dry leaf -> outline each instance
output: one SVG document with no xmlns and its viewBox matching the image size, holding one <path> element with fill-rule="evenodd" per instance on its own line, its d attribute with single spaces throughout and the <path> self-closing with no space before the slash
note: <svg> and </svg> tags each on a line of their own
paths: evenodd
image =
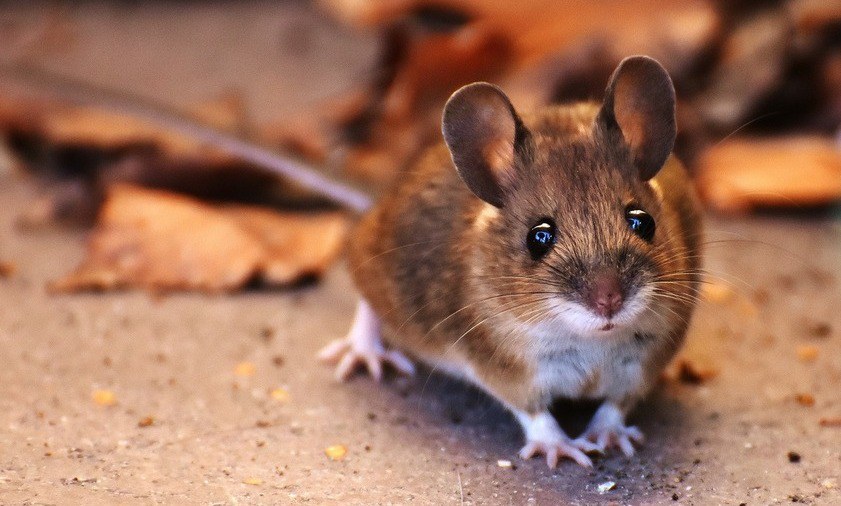
<svg viewBox="0 0 841 506">
<path fill-rule="evenodd" d="M 336 212 L 327 212 L 307 214 L 280 213 L 265 209 L 238 206 L 223 209 L 223 213 L 230 218 L 243 230 L 258 240 L 265 251 L 260 266 L 260 277 L 266 283 L 272 285 L 287 285 L 308 277 L 320 277 L 333 262 L 343 246 L 347 226 L 347 221 L 343 214 Z"/>
<path fill-rule="evenodd" d="M 135 286 L 155 290 L 197 289 L 210 292 L 230 290 L 240 287 L 254 277 L 265 252 L 259 242 L 213 208 L 181 196 L 123 185 L 118 185 L 113 188 L 101 212 L 97 226 L 88 244 L 87 258 L 77 270 L 69 276 L 54 283 L 52 289 L 63 292 L 96 289 L 102 290 Z"/>
<path fill-rule="evenodd" d="M 744 212 L 756 207 L 776 206 L 781 207 L 794 207 L 808 205 L 824 205 L 841 199 L 841 153 L 831 140 L 817 137 L 790 137 L 769 139 L 736 139 L 724 142 L 707 150 L 700 158 L 697 173 L 697 185 L 704 200 L 719 211 L 730 212 Z"/>
<path fill-rule="evenodd" d="M 155 291 L 192 290 L 215 292 L 239 289 L 254 278 L 273 285 L 284 285 L 322 274 L 339 253 L 347 225 L 346 217 L 338 213 L 308 214 L 278 213 L 250 208 L 232 207 L 218 209 L 183 196 L 125 185 L 115 185 L 101 211 L 97 226 L 88 244 L 86 259 L 74 273 L 53 283 L 50 288 L 59 292 L 137 287 Z"/>
<path fill-rule="evenodd" d="M 195 139 L 173 131 L 164 124 L 131 116 L 108 107 L 74 105 L 52 98 L 13 88 L 9 88 L 0 93 L 0 130 L 42 139 L 52 146 L 76 146 L 106 152 L 117 150 L 155 151 L 174 157 L 196 157 L 206 160 L 228 158 L 219 151 Z M 245 128 L 245 114 L 243 101 L 235 91 L 229 91 L 219 97 L 197 105 L 186 114 L 221 130 L 238 131 Z"/>
<path fill-rule="evenodd" d="M 151 416 L 146 416 L 138 421 L 138 427 L 143 428 L 148 427 L 153 425 L 155 421 L 153 417 Z"/>
<path fill-rule="evenodd" d="M 260 478 L 254 477 L 249 477 L 245 479 L 244 479 L 242 483 L 244 484 L 258 486 L 256 485 L 261 485 L 265 482 Z"/>
</svg>

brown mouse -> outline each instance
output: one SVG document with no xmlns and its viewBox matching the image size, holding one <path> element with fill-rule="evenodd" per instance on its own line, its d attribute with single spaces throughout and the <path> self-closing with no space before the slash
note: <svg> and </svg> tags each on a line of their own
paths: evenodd
<svg viewBox="0 0 841 506">
<path fill-rule="evenodd" d="M 639 429 L 625 425 L 625 415 L 646 394 L 684 339 L 697 294 L 701 221 L 699 207 L 687 174 L 671 153 L 676 135 L 674 87 L 666 71 L 653 59 L 637 55 L 623 60 L 611 76 L 603 102 L 548 107 L 521 117 L 499 87 L 479 82 L 457 90 L 446 104 L 441 125 L 445 142 L 431 149 L 394 189 L 363 217 L 352 236 L 348 254 L 350 271 L 363 298 L 348 336 L 325 347 L 320 358 L 338 362 L 337 377 L 346 379 L 360 361 L 379 380 L 384 362 L 409 375 L 414 371 L 411 357 L 481 387 L 511 411 L 522 426 L 527 441 L 519 454 L 525 459 L 542 452 L 552 468 L 562 456 L 591 466 L 587 453 L 617 447 L 628 456 L 643 439 Z M 602 400 L 586 431 L 575 440 L 566 435 L 547 409 L 554 398 Z"/>
<path fill-rule="evenodd" d="M 409 375 L 415 370 L 407 355 L 478 386 L 503 403 L 522 425 L 527 441 L 520 455 L 545 454 L 551 467 L 563 456 L 589 466 L 588 452 L 615 446 L 629 456 L 643 437 L 638 428 L 625 426 L 624 416 L 648 390 L 683 341 L 697 297 L 700 223 L 699 205 L 683 167 L 670 155 L 675 139 L 674 86 L 665 70 L 654 59 L 638 56 L 625 59 L 612 74 L 603 102 L 549 107 L 520 117 L 504 93 L 493 85 L 478 82 L 456 91 L 446 105 L 443 120 L 444 143 L 431 150 L 373 209 L 369 197 L 285 156 L 217 131 L 142 100 L 31 69 L 13 69 L 30 82 L 75 102 L 103 106 L 166 126 L 294 181 L 364 215 L 350 241 L 349 266 L 362 297 L 349 335 L 323 348 L 321 358 L 338 362 L 336 376 L 345 380 L 360 361 L 379 380 L 384 362 Z M 582 437 L 569 439 L 547 410 L 555 397 L 603 400 Z"/>
</svg>

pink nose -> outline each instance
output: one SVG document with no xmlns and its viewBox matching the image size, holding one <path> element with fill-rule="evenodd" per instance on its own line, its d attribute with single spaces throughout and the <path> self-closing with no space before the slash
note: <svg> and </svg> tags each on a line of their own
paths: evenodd
<svg viewBox="0 0 841 506">
<path fill-rule="evenodd" d="M 597 314 L 605 318 L 609 318 L 616 314 L 622 306 L 623 302 L 623 297 L 618 275 L 614 272 L 599 272 L 594 277 L 589 292 L 588 302 L 591 309 Z"/>
</svg>

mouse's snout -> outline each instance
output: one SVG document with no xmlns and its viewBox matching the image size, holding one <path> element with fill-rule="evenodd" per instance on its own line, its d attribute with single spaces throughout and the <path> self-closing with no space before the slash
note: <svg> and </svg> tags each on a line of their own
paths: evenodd
<svg viewBox="0 0 841 506">
<path fill-rule="evenodd" d="M 614 270 L 604 269 L 594 274 L 590 283 L 586 290 L 584 299 L 588 308 L 598 315 L 609 319 L 619 312 L 622 307 L 625 297 L 620 281 L 618 272 Z"/>
</svg>

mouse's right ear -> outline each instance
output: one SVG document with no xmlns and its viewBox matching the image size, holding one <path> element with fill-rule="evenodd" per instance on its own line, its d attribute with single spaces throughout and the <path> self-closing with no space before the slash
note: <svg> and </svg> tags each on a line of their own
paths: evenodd
<svg viewBox="0 0 841 506">
<path fill-rule="evenodd" d="M 632 157 L 640 178 L 645 182 L 655 176 L 665 163 L 674 146 L 676 134 L 675 103 L 675 92 L 673 84 L 666 70 L 655 60 L 646 56 L 631 56 L 620 62 L 610 79 L 598 118 L 598 123 L 607 131 L 619 131 L 623 140 L 630 149 Z"/>
<path fill-rule="evenodd" d="M 481 199 L 497 207 L 503 207 L 506 192 L 514 185 L 517 167 L 522 164 L 528 151 L 529 133 L 517 115 L 509 99 L 501 89 L 488 83 L 474 83 L 463 87 L 452 95 L 445 106 L 442 121 L 442 132 L 457 171 L 472 192 Z"/>
</svg>

